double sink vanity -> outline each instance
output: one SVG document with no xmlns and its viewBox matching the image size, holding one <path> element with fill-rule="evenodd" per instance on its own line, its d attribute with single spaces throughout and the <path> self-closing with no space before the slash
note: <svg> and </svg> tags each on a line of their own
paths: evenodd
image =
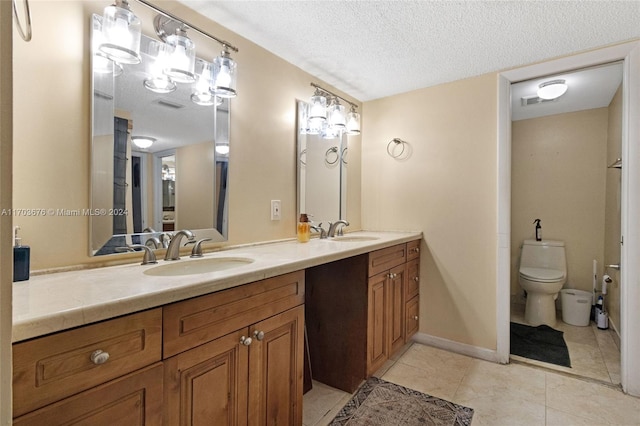
<svg viewBox="0 0 640 426">
<path fill-rule="evenodd" d="M 356 232 L 331 239 L 314 239 L 305 244 L 289 241 L 243 246 L 207 254 L 203 258 L 161 262 L 156 265 L 128 265 L 40 275 L 14 285 L 14 384 L 14 425 L 68 424 L 117 425 L 160 425 L 205 424 L 206 419 L 216 418 L 216 424 L 302 424 L 302 387 L 311 383 L 310 378 L 352 393 L 418 330 L 419 257 L 421 233 L 412 232 Z"/>
</svg>

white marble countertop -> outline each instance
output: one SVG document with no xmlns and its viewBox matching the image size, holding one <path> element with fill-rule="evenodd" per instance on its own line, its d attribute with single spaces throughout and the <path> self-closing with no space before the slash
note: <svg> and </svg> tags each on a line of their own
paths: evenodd
<svg viewBox="0 0 640 426">
<path fill-rule="evenodd" d="M 337 242 L 330 239 L 314 239 L 302 245 L 295 240 L 273 243 L 232 248 L 205 254 L 204 258 L 229 257 L 251 258 L 253 262 L 227 270 L 180 276 L 150 276 L 143 271 L 169 263 L 162 260 L 156 265 L 129 264 L 125 265 L 33 276 L 30 280 L 13 283 L 13 327 L 12 340 L 15 342 L 147 309 L 287 273 L 338 260 L 421 238 L 421 232 L 376 232 L 362 231 L 347 234 L 346 237 L 358 236 L 376 238 L 371 240 Z M 190 259 L 188 255 L 175 262 L 198 262 L 199 259 Z"/>
</svg>

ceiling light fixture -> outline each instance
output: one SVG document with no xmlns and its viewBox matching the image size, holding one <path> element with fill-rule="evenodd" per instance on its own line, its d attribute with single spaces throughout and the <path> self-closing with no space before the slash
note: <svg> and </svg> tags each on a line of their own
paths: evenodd
<svg viewBox="0 0 640 426">
<path fill-rule="evenodd" d="M 568 87 L 565 80 L 561 79 L 557 79 L 541 83 L 538 87 L 537 94 L 538 98 L 549 100 L 558 98 L 564 94 L 567 91 Z"/>
<path fill-rule="evenodd" d="M 339 135 L 343 132 L 352 135 L 360 134 L 360 114 L 356 111 L 357 105 L 352 102 L 325 89 L 314 83 L 310 83 L 316 90 L 310 100 L 305 119 L 307 123 L 301 123 L 301 127 L 305 127 L 306 133 L 311 134 L 321 134 L 325 137 L 335 135 Z M 345 107 L 340 104 L 340 100 L 350 104 L 351 108 L 349 113 L 345 115 Z M 327 108 L 327 100 L 329 97 L 330 103 Z"/>
<path fill-rule="evenodd" d="M 131 139 L 134 145 L 141 149 L 146 149 L 152 146 L 154 142 L 156 142 L 157 139 L 151 137 L 143 136 L 132 136 Z"/>
</svg>

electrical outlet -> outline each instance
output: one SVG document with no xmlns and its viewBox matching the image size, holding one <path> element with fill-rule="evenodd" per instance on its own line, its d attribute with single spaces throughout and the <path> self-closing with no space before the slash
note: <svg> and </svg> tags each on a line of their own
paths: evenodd
<svg viewBox="0 0 640 426">
<path fill-rule="evenodd" d="M 271 220 L 280 220 L 281 218 L 281 201 L 279 200 L 271 200 Z"/>
</svg>

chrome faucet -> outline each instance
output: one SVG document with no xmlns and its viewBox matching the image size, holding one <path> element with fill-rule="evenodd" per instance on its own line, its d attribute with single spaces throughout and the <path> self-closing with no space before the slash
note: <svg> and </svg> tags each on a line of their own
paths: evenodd
<svg viewBox="0 0 640 426">
<path fill-rule="evenodd" d="M 162 247 L 162 243 L 159 238 L 155 237 L 151 237 L 146 240 L 145 245 L 153 249 L 157 249 Z"/>
<path fill-rule="evenodd" d="M 320 223 L 316 226 L 317 225 L 311 225 L 310 227 L 313 231 L 321 233 L 320 234 L 320 239 L 325 239 L 327 238 L 327 234 L 326 230 L 322 227 L 322 223 Z"/>
<path fill-rule="evenodd" d="M 159 239 L 161 242 L 162 248 L 168 248 L 170 242 L 173 236 L 174 235 L 170 232 L 164 232 L 159 235 Z"/>
<path fill-rule="evenodd" d="M 344 235 L 343 234 L 342 230 L 343 226 L 349 226 L 349 222 L 345 220 L 339 220 L 333 223 L 329 222 L 330 228 L 329 226 L 328 237 L 335 237 L 336 233 L 336 229 L 338 232 L 338 236 Z M 339 229 L 337 227 L 341 225 L 342 225 Z"/>
<path fill-rule="evenodd" d="M 195 236 L 191 231 L 187 230 L 180 230 L 173 235 L 167 248 L 164 260 L 180 260 L 180 244 L 182 237 L 187 237 L 188 240 L 193 240 Z"/>
<path fill-rule="evenodd" d="M 138 248 L 144 251 L 143 259 L 141 265 L 154 264 L 158 263 L 157 262 L 155 254 L 149 246 L 137 244 L 129 245 L 123 247 L 117 247 L 115 250 L 118 252 L 136 252 Z"/>
</svg>

